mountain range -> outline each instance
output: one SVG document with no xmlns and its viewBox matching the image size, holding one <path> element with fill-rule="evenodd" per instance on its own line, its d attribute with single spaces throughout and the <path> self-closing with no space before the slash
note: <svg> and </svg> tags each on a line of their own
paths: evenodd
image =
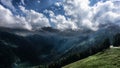
<svg viewBox="0 0 120 68">
<path fill-rule="evenodd" d="M 119 27 L 116 25 L 112 25 L 108 27 L 97 31 L 85 30 L 81 31 L 83 30 L 74 31 L 70 30 L 61 31 L 56 29 L 54 29 L 50 27 L 45 27 L 39 30 L 35 30 L 31 31 L 22 29 L 15 29 L 5 28 L 1 27 L 0 34 L 0 44 L 3 44 L 0 47 L 2 50 L 3 48 L 3 52 L 1 52 L 4 56 L 9 55 L 9 54 L 15 57 L 18 57 L 15 59 L 13 58 L 11 59 L 15 61 L 12 63 L 20 64 L 25 62 L 33 65 L 44 64 L 48 64 L 55 61 L 59 60 L 61 58 L 65 57 L 70 54 L 73 53 L 79 53 L 84 51 L 94 46 L 97 46 L 103 42 L 103 39 L 109 38 L 111 40 L 111 44 L 112 44 L 113 36 L 120 31 Z M 115 28 L 113 30 L 113 27 L 117 27 Z M 4 59 L 6 59 L 5 56 Z M 5 53 L 8 52 L 7 54 Z M 8 59 L 7 61 L 9 61 Z"/>
</svg>

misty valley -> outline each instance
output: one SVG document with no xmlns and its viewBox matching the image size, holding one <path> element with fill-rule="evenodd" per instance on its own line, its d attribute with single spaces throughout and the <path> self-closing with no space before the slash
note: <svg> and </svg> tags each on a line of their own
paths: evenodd
<svg viewBox="0 0 120 68">
<path fill-rule="evenodd" d="M 112 30 L 113 25 L 112 27 L 112 25 L 107 28 L 102 29 L 97 31 L 85 30 L 80 30 L 74 31 L 70 30 L 62 31 L 49 27 L 45 27 L 39 30 L 32 31 L 21 29 L 10 29 L 1 27 L 0 34 L 0 67 L 3 68 L 7 68 L 14 67 L 16 68 L 22 66 L 24 67 L 25 66 L 31 67 L 36 66 L 43 65 L 43 67 L 44 68 L 44 66 L 50 68 L 60 68 L 68 64 L 84 58 L 97 53 L 98 52 L 102 51 L 110 47 L 111 44 L 112 46 L 116 35 L 119 41 L 120 37 L 120 34 L 118 34 L 120 30 L 119 28 L 118 30 L 118 26 L 114 26 L 117 27 L 116 30 Z M 116 43 L 116 40 L 114 46 L 119 46 L 120 43 Z M 119 45 L 116 45 L 117 44 Z"/>
<path fill-rule="evenodd" d="M 0 0 L 0 68 L 120 68 L 120 0 Z"/>
</svg>

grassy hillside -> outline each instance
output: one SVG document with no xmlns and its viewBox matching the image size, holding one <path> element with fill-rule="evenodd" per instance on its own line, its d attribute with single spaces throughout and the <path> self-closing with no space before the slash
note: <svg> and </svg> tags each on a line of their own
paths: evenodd
<svg viewBox="0 0 120 68">
<path fill-rule="evenodd" d="M 70 64 L 65 66 L 65 67 L 62 68 L 120 68 L 120 48 L 111 48 L 109 49 L 108 49 L 104 51 L 98 53 L 89 57 L 76 62 Z"/>
</svg>

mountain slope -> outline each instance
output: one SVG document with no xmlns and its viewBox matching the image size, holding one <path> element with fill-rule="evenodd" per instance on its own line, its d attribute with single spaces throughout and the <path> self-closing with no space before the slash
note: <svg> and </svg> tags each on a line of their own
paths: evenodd
<svg viewBox="0 0 120 68">
<path fill-rule="evenodd" d="M 3 44 L 5 46 L 9 46 L 11 51 L 12 49 L 13 51 L 13 52 L 20 60 L 18 64 L 19 65 L 20 63 L 27 62 L 34 66 L 39 65 L 45 65 L 50 64 L 49 66 L 53 68 L 52 63 L 53 64 L 57 62 L 55 61 L 61 61 L 62 58 L 67 58 L 69 54 L 74 56 L 74 55 L 79 53 L 84 55 L 83 53 L 87 52 L 85 51 L 89 52 L 89 50 L 93 49 L 93 51 L 93 53 L 99 51 L 97 50 L 101 50 L 102 46 L 101 46 L 104 41 L 106 38 L 110 38 L 114 36 L 114 34 L 118 33 L 120 31 L 119 28 L 116 28 L 116 30 L 112 30 L 109 28 L 102 29 L 98 31 L 85 30 L 81 31 L 83 30 L 74 31 L 70 30 L 60 31 L 49 27 L 40 29 L 41 30 L 34 30 L 30 31 L 22 29 L 16 29 L 2 28 L 1 26 L 0 31 L 0 38 L 1 44 Z M 71 61 L 71 62 L 59 65 L 59 68 L 60 67 L 70 63 L 74 61 Z M 2 50 L 5 51 L 6 51 L 6 49 Z M 54 68 L 58 68 L 58 67 L 54 67 Z M 94 51 L 95 50 L 96 48 L 96 51 Z M 89 56 L 88 53 L 87 55 Z M 2 48 L 1 46 L 0 48 Z M 63 59 L 62 61 L 64 61 Z M 75 61 L 77 61 L 76 59 Z"/>
<path fill-rule="evenodd" d="M 71 64 L 67 65 L 64 67 L 62 68 L 120 68 L 120 48 L 111 48 L 107 50 L 96 54 L 96 55 L 91 56 L 82 60 L 75 62 Z"/>
</svg>

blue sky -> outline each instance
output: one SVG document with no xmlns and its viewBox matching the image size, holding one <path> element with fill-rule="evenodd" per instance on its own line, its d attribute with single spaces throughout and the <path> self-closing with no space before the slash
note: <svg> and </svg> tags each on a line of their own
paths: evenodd
<svg viewBox="0 0 120 68">
<path fill-rule="evenodd" d="M 92 6 L 98 2 L 101 1 L 105 2 L 107 0 L 90 0 L 90 5 Z"/>
<path fill-rule="evenodd" d="M 91 1 L 90 5 L 93 5 L 99 1 L 101 0 L 89 0 Z"/>
<path fill-rule="evenodd" d="M 110 23 L 115 24 L 119 24 L 120 18 L 120 5 L 119 7 L 120 2 L 114 2 L 111 0 L 90 0 L 90 6 L 89 4 L 89 0 L 66 0 L 62 3 L 64 4 L 57 3 L 61 5 L 61 6 L 56 7 L 55 5 L 51 5 L 53 4 L 57 1 L 63 1 L 61 0 L 40 0 L 40 3 L 38 3 L 38 0 L 21 0 L 23 4 L 23 2 L 25 2 L 24 6 L 22 3 L 22 5 L 18 2 L 16 2 L 18 0 L 0 0 L 2 4 L 0 4 L 0 19 L 1 21 L 0 26 L 11 27 L 27 28 L 28 29 L 44 27 L 48 26 L 51 27 L 58 29 L 90 29 L 95 30 L 99 29 L 99 25 L 102 24 L 108 24 Z M 17 14 L 19 15 L 16 15 L 10 10 L 19 10 L 15 12 L 21 11 L 22 12 Z M 47 15 L 40 11 L 45 11 L 46 9 Z M 98 4 L 99 1 L 107 1 L 105 2 L 101 2 Z M 95 4 L 97 4 L 96 6 L 92 6 Z M 58 11 L 54 11 L 57 9 L 59 9 Z M 25 15 L 20 15 L 23 13 Z M 14 2 L 15 3 L 17 4 L 15 6 Z M 60 7 L 63 7 L 61 10 Z M 60 13 L 58 12 L 61 11 Z M 66 13 L 61 13 L 64 12 Z M 41 10 L 42 9 L 44 10 Z M 56 14 L 57 13 L 59 14 Z"/>
</svg>

